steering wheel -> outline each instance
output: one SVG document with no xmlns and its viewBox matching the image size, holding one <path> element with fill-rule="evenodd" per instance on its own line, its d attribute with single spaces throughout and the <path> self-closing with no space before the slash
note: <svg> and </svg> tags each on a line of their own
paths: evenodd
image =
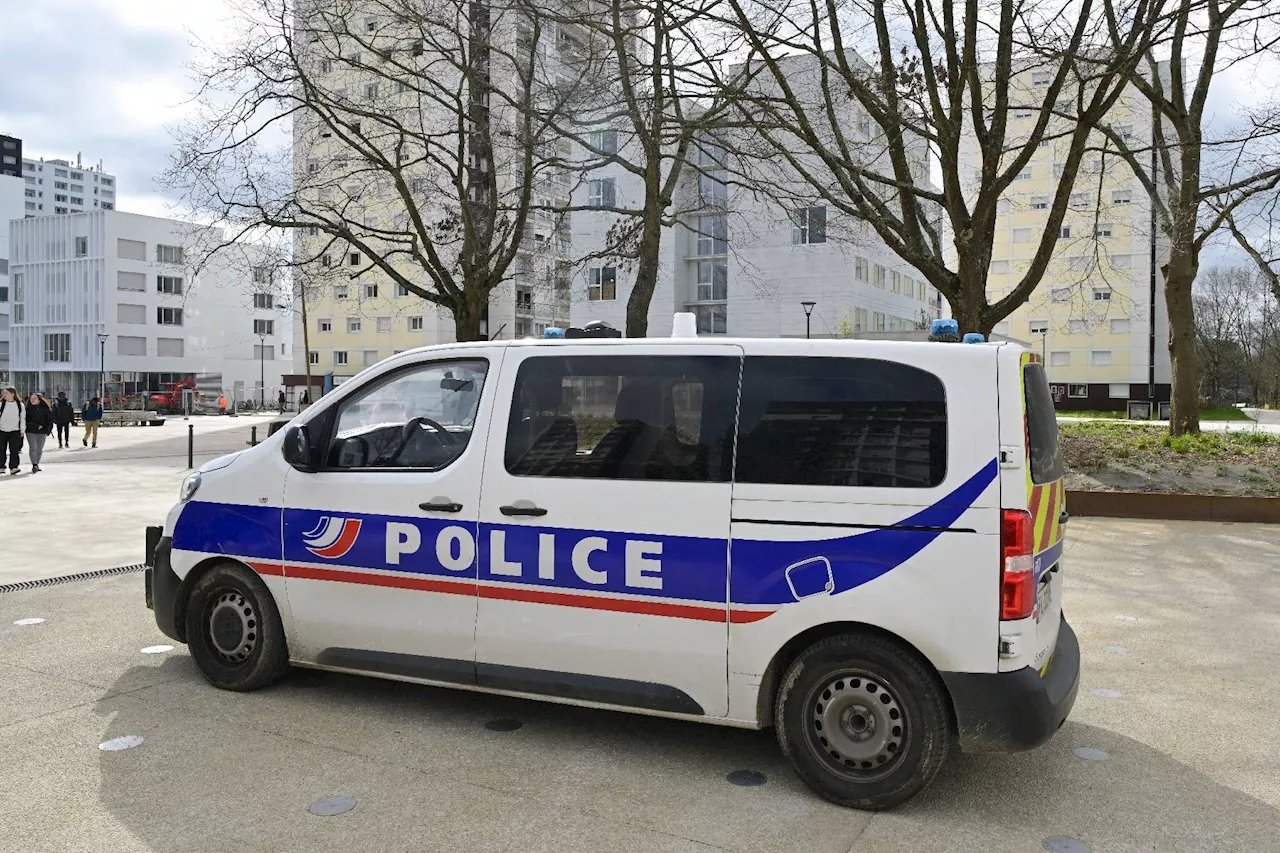
<svg viewBox="0 0 1280 853">
<path fill-rule="evenodd" d="M 423 417 L 415 417 L 406 423 L 402 429 L 401 439 L 394 452 L 387 457 L 392 460 L 398 459 L 413 438 L 416 430 L 421 426 L 428 426 L 442 437 L 442 443 L 449 445 L 457 445 L 459 442 L 456 436 L 449 432 L 446 427 L 433 420 Z"/>
</svg>

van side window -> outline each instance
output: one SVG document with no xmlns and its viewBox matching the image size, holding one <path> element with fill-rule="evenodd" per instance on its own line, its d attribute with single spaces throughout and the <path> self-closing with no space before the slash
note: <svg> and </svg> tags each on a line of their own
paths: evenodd
<svg viewBox="0 0 1280 853">
<path fill-rule="evenodd" d="M 506 470 L 517 476 L 728 482 L 732 459 L 733 424 L 740 359 L 727 357 L 601 355 L 530 357 L 523 362 L 517 375 L 505 453 Z"/>
<path fill-rule="evenodd" d="M 944 386 L 937 376 L 904 363 L 872 359 L 785 357 L 747 357 L 744 363 L 736 474 L 737 482 L 805 485 L 928 488 L 943 483 L 947 466 L 947 412 Z"/>
<path fill-rule="evenodd" d="M 342 402 L 337 415 L 337 426 L 327 454 L 327 468 L 336 469 L 401 468 L 436 470 L 446 467 L 461 455 L 470 441 L 488 366 L 484 360 L 456 360 L 415 366 L 388 376 Z"/>
</svg>

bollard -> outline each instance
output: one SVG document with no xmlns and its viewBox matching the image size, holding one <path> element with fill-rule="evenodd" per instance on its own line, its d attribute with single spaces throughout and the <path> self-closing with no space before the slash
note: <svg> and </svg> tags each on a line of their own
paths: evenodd
<svg viewBox="0 0 1280 853">
<path fill-rule="evenodd" d="M 188 467 L 189 469 L 194 468 L 194 424 L 188 424 L 188 444 L 187 451 Z"/>
<path fill-rule="evenodd" d="M 250 447 L 254 446 L 258 443 L 257 436 L 257 425 L 253 425 L 251 428 L 251 434 Z"/>
</svg>

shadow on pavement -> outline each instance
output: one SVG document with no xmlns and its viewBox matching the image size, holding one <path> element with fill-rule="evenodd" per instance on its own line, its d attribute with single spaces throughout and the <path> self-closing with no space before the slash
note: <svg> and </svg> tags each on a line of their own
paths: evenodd
<svg viewBox="0 0 1280 853">
<path fill-rule="evenodd" d="M 788 770 L 768 732 L 746 731 L 301 670 L 274 687 L 254 694 L 228 694 L 205 685 L 181 647 L 160 668 L 168 683 L 97 702 L 96 711 L 108 719 L 101 739 L 142 734 L 141 748 L 100 755 L 101 801 L 106 810 L 150 850 L 509 850 L 693 850 L 692 841 L 738 850 L 979 850 L 1028 849 L 1024 842 L 1058 834 L 1084 840 L 1096 851 L 1253 851 L 1274 848 L 1280 811 L 1144 744 L 1105 729 L 1069 722 L 1045 748 L 1019 755 L 956 756 L 926 793 L 894 812 L 871 816 L 834 807 L 806 791 Z M 310 803 L 326 795 L 356 796 L 359 806 L 347 816 L 321 819 L 306 813 Z M 733 788 L 724 778 L 733 769 L 763 770 L 770 781 L 760 788 Z M 1071 750 L 1084 745 L 1108 752 L 1108 761 L 1081 761 Z M 492 732 L 484 724 L 497 719 L 520 721 L 516 731 Z"/>
</svg>

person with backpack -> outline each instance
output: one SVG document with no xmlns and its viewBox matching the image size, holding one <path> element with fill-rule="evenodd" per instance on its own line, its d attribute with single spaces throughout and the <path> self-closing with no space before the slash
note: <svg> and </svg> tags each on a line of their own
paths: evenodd
<svg viewBox="0 0 1280 853">
<path fill-rule="evenodd" d="M 23 442 L 24 412 L 15 387 L 5 387 L 0 394 L 0 461 L 7 459 L 7 465 L 10 475 L 18 475 L 20 468 L 20 455 Z"/>
<path fill-rule="evenodd" d="M 56 400 L 53 405 L 53 420 L 55 425 L 59 448 L 69 447 L 69 440 L 70 427 L 74 419 L 74 410 L 64 391 L 59 391 Z"/>
<path fill-rule="evenodd" d="M 85 432 L 81 444 L 89 447 L 92 440 L 92 447 L 96 447 L 98 428 L 103 415 L 103 408 L 99 397 L 95 396 L 83 405 L 81 412 L 81 417 L 85 427 Z"/>
<path fill-rule="evenodd" d="M 53 430 L 54 423 L 52 409 L 47 400 L 33 391 L 25 408 L 25 424 L 29 458 L 32 466 L 32 473 L 37 473 L 41 471 L 39 464 L 42 458 L 43 450 L 48 436 Z"/>
</svg>

